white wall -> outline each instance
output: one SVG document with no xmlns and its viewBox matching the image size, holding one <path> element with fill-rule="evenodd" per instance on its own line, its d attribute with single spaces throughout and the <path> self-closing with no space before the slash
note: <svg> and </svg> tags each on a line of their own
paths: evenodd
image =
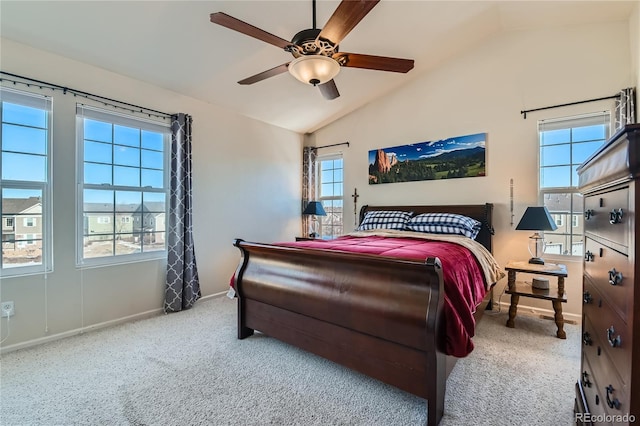
<svg viewBox="0 0 640 426">
<path fill-rule="evenodd" d="M 499 34 L 443 66 L 416 79 L 406 86 L 315 132 L 313 142 L 318 145 L 346 140 L 351 141 L 351 147 L 344 151 L 345 169 L 345 193 L 350 194 L 355 186 L 361 195 L 358 204 L 457 204 L 494 203 L 494 224 L 495 228 L 494 253 L 499 263 L 504 266 L 509 259 L 528 259 L 527 243 L 529 232 L 513 231 L 527 205 L 537 205 L 538 170 L 537 120 L 613 108 L 613 101 L 600 102 L 530 113 L 525 121 L 519 112 L 523 110 L 613 95 L 621 89 L 635 84 L 631 69 L 628 23 L 621 22 L 532 31 L 515 31 Z M 487 132 L 487 177 L 372 185 L 368 184 L 368 150 L 482 132 Z M 565 308 L 574 320 L 581 310 L 581 258 L 569 263 L 568 302 Z M 520 311 L 528 310 L 527 305 L 551 311 L 551 303 L 521 298 Z M 514 226 L 510 222 L 510 178 L 514 178 Z M 353 204 L 347 196 L 345 203 L 345 219 L 348 224 L 353 216 Z M 507 279 L 499 283 L 496 294 L 500 295 Z M 508 302 L 508 297 L 503 297 L 501 302 Z"/>
<path fill-rule="evenodd" d="M 226 290 L 240 258 L 239 251 L 231 245 L 234 238 L 259 241 L 290 240 L 299 233 L 301 155 L 302 135 L 227 112 L 217 107 L 132 79 L 2 39 L 1 44 L 1 70 L 170 113 L 183 112 L 193 115 L 193 161 L 195 246 L 203 296 Z M 46 277 L 39 275 L 17 278 L 3 277 L 0 281 L 1 301 L 14 300 L 15 316 L 11 318 L 11 335 L 1 347 L 6 350 L 53 338 L 107 322 L 114 322 L 158 311 L 163 303 L 165 260 L 89 269 L 77 269 L 75 260 L 75 103 L 88 101 L 48 90 L 45 94 L 54 96 L 53 145 L 54 271 Z M 2 337 L 7 336 L 6 320 L 2 318 Z"/>
</svg>

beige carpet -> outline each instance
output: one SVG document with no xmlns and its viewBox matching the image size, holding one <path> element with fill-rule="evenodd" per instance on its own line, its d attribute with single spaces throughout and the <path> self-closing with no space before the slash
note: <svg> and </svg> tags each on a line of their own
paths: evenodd
<svg viewBox="0 0 640 426">
<path fill-rule="evenodd" d="M 192 310 L 122 325 L 3 355 L 0 361 L 0 425 L 419 425 L 426 423 L 426 402 L 421 399 L 260 334 L 241 341 L 236 339 L 235 301 L 223 297 L 199 302 Z M 568 340 L 555 339 L 555 324 L 551 321 L 524 316 L 516 318 L 516 329 L 505 328 L 505 312 L 486 315 L 478 326 L 474 353 L 458 362 L 448 381 L 443 425 L 571 425 L 573 420 L 573 386 L 579 375 L 579 326 L 566 325 Z"/>
</svg>

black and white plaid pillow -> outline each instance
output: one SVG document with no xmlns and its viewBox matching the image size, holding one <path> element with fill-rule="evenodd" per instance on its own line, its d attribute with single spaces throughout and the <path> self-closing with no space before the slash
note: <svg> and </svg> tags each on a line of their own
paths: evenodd
<svg viewBox="0 0 640 426">
<path fill-rule="evenodd" d="M 411 218 L 407 225 L 407 230 L 422 232 L 442 234 L 454 234 L 463 235 L 473 239 L 477 237 L 482 225 L 479 221 L 463 215 L 448 213 L 424 213 Z"/>
<path fill-rule="evenodd" d="M 413 213 L 404 211 L 384 211 L 371 211 L 367 212 L 362 222 L 357 230 L 386 229 L 395 229 L 402 230 L 406 229 L 407 224 Z"/>
</svg>

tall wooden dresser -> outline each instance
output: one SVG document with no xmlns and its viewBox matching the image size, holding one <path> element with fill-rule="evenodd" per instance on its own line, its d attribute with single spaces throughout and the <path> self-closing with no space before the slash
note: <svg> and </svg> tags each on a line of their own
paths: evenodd
<svg viewBox="0 0 640 426">
<path fill-rule="evenodd" d="M 636 214 L 640 209 L 640 125 L 629 125 L 613 136 L 591 157 L 578 168 L 579 187 L 585 198 L 584 226 L 585 234 L 585 248 L 583 286 L 582 343 L 581 373 L 576 386 L 575 412 L 577 424 L 627 424 L 640 421 L 640 285 L 636 286 L 635 278 L 640 276 L 639 269 L 640 243 Z"/>
</svg>

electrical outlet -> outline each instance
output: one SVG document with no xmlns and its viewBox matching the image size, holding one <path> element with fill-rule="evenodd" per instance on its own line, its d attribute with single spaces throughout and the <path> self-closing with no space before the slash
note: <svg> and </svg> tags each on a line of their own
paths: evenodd
<svg viewBox="0 0 640 426">
<path fill-rule="evenodd" d="M 15 313 L 14 306 L 14 302 L 12 301 L 8 301 L 6 302 L 1 302 L 0 305 L 0 316 L 3 317 L 10 317 L 14 315 Z"/>
</svg>

